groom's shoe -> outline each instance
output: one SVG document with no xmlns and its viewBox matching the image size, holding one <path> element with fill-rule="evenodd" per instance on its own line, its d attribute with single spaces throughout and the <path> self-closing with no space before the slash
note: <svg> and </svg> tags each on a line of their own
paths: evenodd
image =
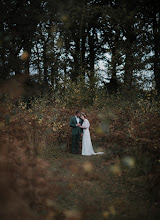
<svg viewBox="0 0 160 220">
<path fill-rule="evenodd" d="M 77 153 L 72 151 L 72 152 L 70 153 L 75 154 Z"/>
<path fill-rule="evenodd" d="M 80 152 L 76 152 L 76 154 L 82 154 Z"/>
</svg>

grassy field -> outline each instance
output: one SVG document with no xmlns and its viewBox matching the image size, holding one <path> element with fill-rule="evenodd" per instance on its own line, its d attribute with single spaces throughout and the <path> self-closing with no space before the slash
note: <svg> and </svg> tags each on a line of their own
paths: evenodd
<svg viewBox="0 0 160 220">
<path fill-rule="evenodd" d="M 64 219 L 88 219 L 92 220 L 103 219 L 159 219 L 160 211 L 159 203 L 153 202 L 149 195 L 146 192 L 142 178 L 144 177 L 134 178 L 133 172 L 133 168 L 129 168 L 123 167 L 121 161 L 118 157 L 113 160 L 107 160 L 112 153 L 111 151 L 106 151 L 104 155 L 96 155 L 88 157 L 80 155 L 76 155 L 63 151 L 59 148 L 56 152 L 45 158 L 49 161 L 50 166 L 49 169 L 53 175 L 53 187 L 58 187 L 58 195 L 56 199 L 50 200 L 48 201 L 50 205 L 56 207 L 59 212 L 63 213 L 60 219 L 64 217 Z M 52 219 L 54 212 L 48 212 L 47 218 Z"/>
</svg>

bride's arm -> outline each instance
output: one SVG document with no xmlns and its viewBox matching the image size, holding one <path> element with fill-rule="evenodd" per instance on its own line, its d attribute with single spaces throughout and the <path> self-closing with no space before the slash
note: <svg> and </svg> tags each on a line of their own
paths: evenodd
<svg viewBox="0 0 160 220">
<path fill-rule="evenodd" d="M 80 128 L 87 129 L 87 127 L 81 126 L 80 127 Z"/>
<path fill-rule="evenodd" d="M 87 120 L 85 120 L 82 125 L 82 126 L 79 127 L 85 129 L 89 128 L 89 124 Z"/>
</svg>

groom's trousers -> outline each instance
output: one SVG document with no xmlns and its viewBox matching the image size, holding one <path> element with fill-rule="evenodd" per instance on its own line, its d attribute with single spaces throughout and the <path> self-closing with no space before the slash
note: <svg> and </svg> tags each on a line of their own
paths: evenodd
<svg viewBox="0 0 160 220">
<path fill-rule="evenodd" d="M 79 148 L 81 135 L 79 134 L 75 135 L 72 135 L 72 153 L 79 153 Z"/>
</svg>

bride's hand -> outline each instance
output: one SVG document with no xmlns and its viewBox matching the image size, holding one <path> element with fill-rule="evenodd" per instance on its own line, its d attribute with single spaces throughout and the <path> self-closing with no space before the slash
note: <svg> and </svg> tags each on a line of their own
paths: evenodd
<svg viewBox="0 0 160 220">
<path fill-rule="evenodd" d="M 87 127 L 81 126 L 80 127 L 80 128 L 87 129 Z"/>
</svg>

